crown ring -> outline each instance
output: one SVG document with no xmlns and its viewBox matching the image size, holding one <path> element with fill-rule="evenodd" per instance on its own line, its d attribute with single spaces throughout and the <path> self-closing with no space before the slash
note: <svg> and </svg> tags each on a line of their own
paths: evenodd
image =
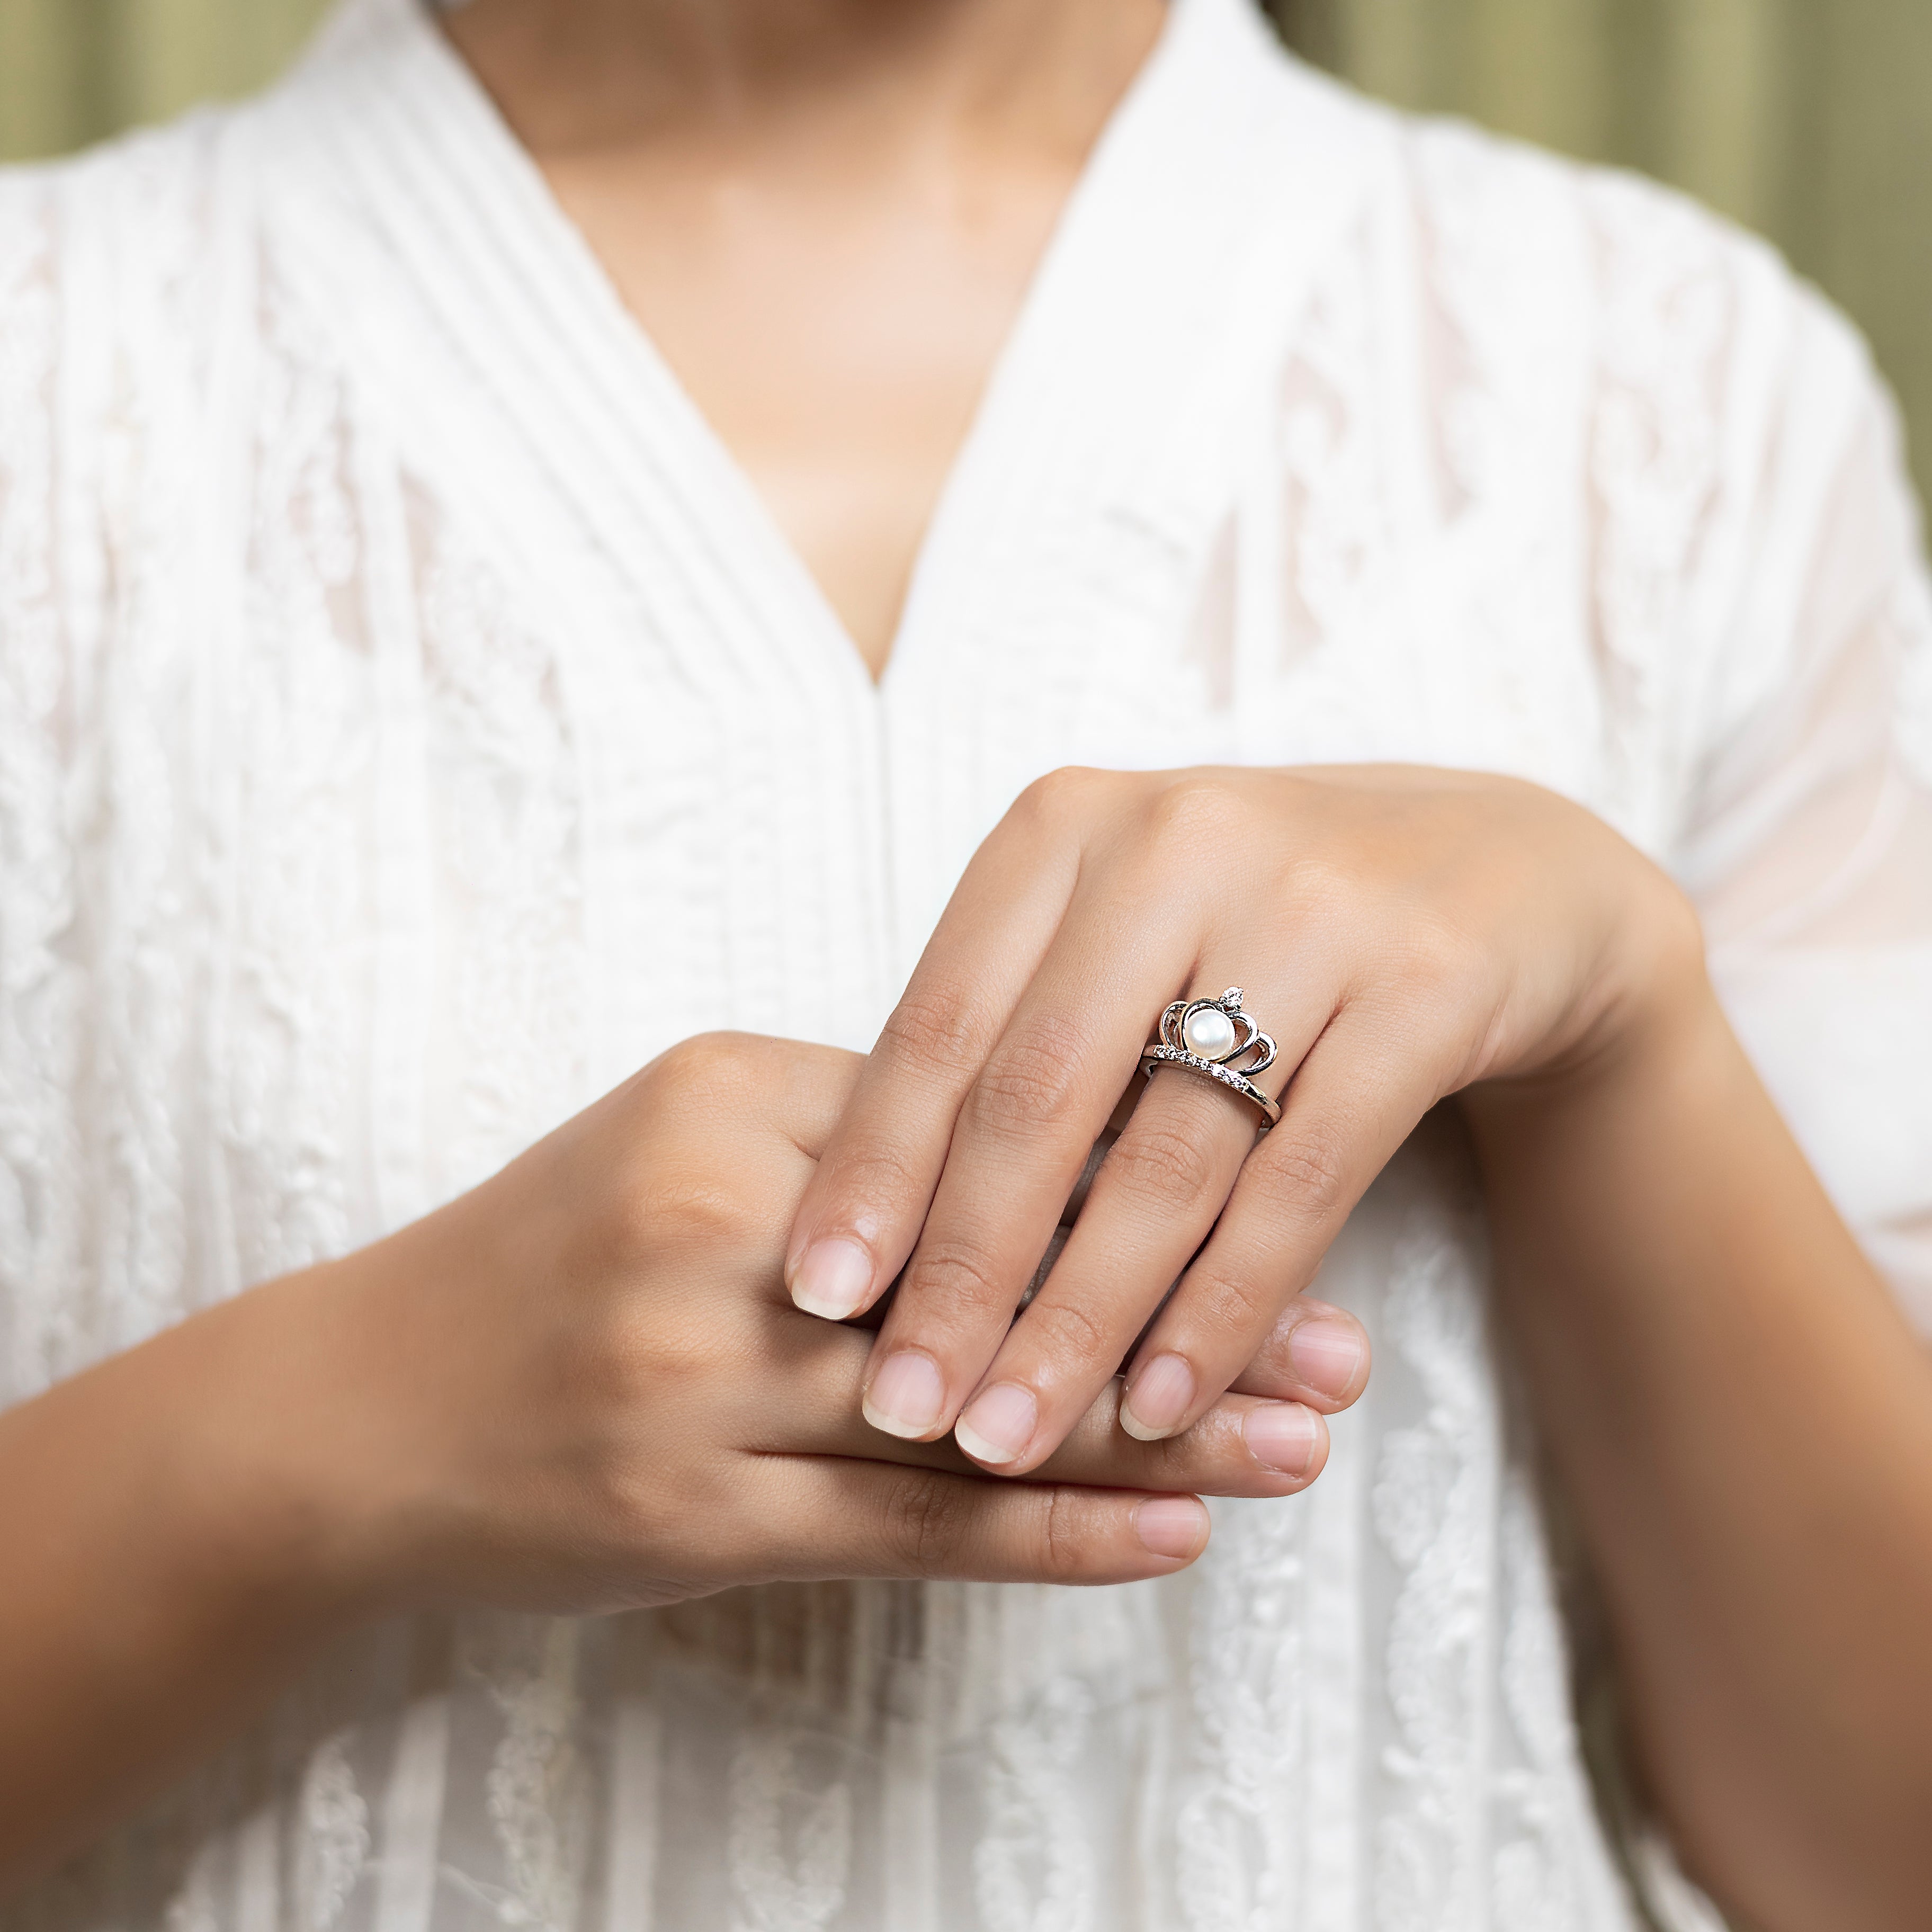
<svg viewBox="0 0 1932 1932">
<path fill-rule="evenodd" d="M 1252 1077 L 1267 1070 L 1276 1058 L 1276 1043 L 1242 1007 L 1243 991 L 1236 986 L 1216 998 L 1174 1001 L 1166 1009 L 1159 1026 L 1159 1038 L 1143 1049 L 1142 1072 L 1149 1078 L 1162 1066 L 1174 1066 L 1222 1084 L 1256 1106 L 1263 1116 L 1260 1132 L 1264 1133 L 1280 1119 L 1281 1107 L 1255 1084 Z"/>
</svg>

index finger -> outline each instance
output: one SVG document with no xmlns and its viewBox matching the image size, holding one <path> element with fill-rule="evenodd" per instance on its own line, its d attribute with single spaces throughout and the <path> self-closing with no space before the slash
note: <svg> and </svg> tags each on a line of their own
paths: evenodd
<svg viewBox="0 0 1932 1932">
<path fill-rule="evenodd" d="M 1029 788 L 974 857 L 865 1067 L 796 1215 L 785 1261 L 785 1283 L 798 1307 L 830 1320 L 845 1320 L 870 1308 L 909 1258 L 944 1169 L 955 1125 L 965 1098 L 1058 928 L 1078 875 L 1079 845 L 1060 820 L 1044 783 Z"/>
</svg>

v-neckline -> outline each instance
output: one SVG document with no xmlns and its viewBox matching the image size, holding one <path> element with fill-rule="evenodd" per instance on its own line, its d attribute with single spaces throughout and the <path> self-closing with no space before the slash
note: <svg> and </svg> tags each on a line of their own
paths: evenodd
<svg viewBox="0 0 1932 1932">
<path fill-rule="evenodd" d="M 1054 219 L 943 479 L 916 547 L 886 656 L 875 676 L 860 644 L 735 451 L 696 400 L 641 318 L 623 298 L 614 276 L 486 88 L 426 7 L 412 8 L 425 57 L 487 140 L 497 168 L 520 177 L 526 236 L 582 298 L 577 308 L 596 321 L 608 348 L 636 380 L 610 400 L 619 413 L 641 400 L 650 418 L 640 429 L 674 433 L 682 457 L 759 556 L 765 574 L 781 586 L 818 649 L 838 660 L 878 698 L 887 693 L 920 637 L 932 598 L 920 593 L 927 579 L 952 573 L 941 566 L 956 529 L 976 522 L 969 499 L 979 480 L 996 476 L 1015 429 L 1026 423 L 1035 338 L 1053 333 L 1052 313 L 1063 283 L 1062 259 L 1080 255 L 1090 205 L 1106 200 L 1116 152 L 1132 145 L 1149 97 L 1157 98 L 1186 16 L 1201 0 L 1168 0 L 1168 16 L 1154 44 L 1109 113 Z"/>
<path fill-rule="evenodd" d="M 1144 653 L 1171 624 L 1253 430 L 1257 400 L 1316 268 L 1371 178 L 1372 112 L 1282 53 L 1250 0 L 1174 0 L 1162 34 L 1106 123 L 1058 218 L 927 524 L 884 674 L 877 682 L 828 598 L 728 448 L 696 406 L 481 84 L 417 0 L 346 0 L 294 92 L 308 98 L 317 171 L 307 177 L 311 230 L 334 208 L 336 274 L 352 276 L 354 322 L 371 369 L 386 370 L 426 458 L 460 466 L 453 485 L 488 503 L 513 544 L 542 526 L 555 543 L 592 544 L 654 618 L 653 635 L 687 683 L 729 703 L 752 682 L 866 719 L 977 700 L 1024 655 L 1024 675 L 1070 691 L 1102 674 L 1090 640 Z M 428 321 L 448 367 L 446 381 L 410 349 Z M 346 267 L 373 243 L 387 266 Z M 475 411 L 489 398 L 496 429 Z"/>
</svg>

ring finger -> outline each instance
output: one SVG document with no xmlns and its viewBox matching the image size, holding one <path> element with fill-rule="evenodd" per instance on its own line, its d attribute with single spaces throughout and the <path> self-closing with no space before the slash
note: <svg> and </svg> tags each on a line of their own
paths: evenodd
<svg viewBox="0 0 1932 1932">
<path fill-rule="evenodd" d="M 1089 1200 L 1040 1294 L 1006 1336 L 956 1424 L 957 1440 L 982 1466 L 1019 1474 L 1038 1466 L 1088 1409 L 1213 1227 L 1254 1144 L 1258 1123 L 1253 1103 L 1187 1067 L 1160 1067 L 1095 1180 Z M 1308 991 L 1322 982 L 1312 973 L 1298 998 L 1284 992 L 1275 1011 L 1285 1011 L 1283 1048 L 1256 1083 L 1264 1093 L 1279 1090 L 1328 1017 L 1329 1000 Z M 1182 1410 L 1197 1407 L 1197 1391 L 1142 1379 L 1121 1420 L 1128 1433 L 1147 1440 L 1168 1434 Z M 1239 1034 L 1227 1040 L 1196 1042 L 1224 1060 Z"/>
</svg>

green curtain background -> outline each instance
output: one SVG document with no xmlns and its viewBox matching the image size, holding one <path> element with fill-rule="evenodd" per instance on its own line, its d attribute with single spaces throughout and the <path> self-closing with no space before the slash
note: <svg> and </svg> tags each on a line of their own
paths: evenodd
<svg viewBox="0 0 1932 1932">
<path fill-rule="evenodd" d="M 1932 0 L 1276 0 L 1288 36 L 1303 50 L 1372 92 L 1408 106 L 1462 112 L 1496 128 L 1580 154 L 1635 166 L 1682 185 L 1772 238 L 1859 320 L 1906 406 L 1922 484 L 1932 483 Z M 323 0 L 0 0 L 0 156 L 51 154 L 207 98 L 245 91 L 287 59 L 323 9 Z"/>
</svg>

